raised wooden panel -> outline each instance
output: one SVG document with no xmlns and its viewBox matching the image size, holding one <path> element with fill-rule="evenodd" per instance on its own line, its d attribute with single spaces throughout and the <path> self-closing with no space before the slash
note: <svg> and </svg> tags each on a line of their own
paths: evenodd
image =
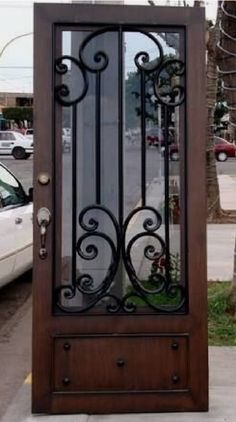
<svg viewBox="0 0 236 422">
<path fill-rule="evenodd" d="M 120 336 L 113 336 L 81 336 L 56 338 L 54 349 L 54 391 L 69 391 L 79 392 L 106 391 L 111 393 L 115 391 L 178 390 L 188 389 L 188 336 L 144 336 L 140 335 Z"/>
</svg>

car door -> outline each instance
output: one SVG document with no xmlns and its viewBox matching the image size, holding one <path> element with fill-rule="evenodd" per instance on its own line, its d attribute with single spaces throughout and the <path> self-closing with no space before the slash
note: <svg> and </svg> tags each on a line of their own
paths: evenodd
<svg viewBox="0 0 236 422">
<path fill-rule="evenodd" d="M 32 267 L 32 232 L 33 228 L 32 221 L 32 204 L 27 204 L 14 210 L 14 217 L 13 221 L 15 230 L 16 248 L 14 267 L 13 269 L 14 277 L 16 277 L 26 271 Z"/>
<path fill-rule="evenodd" d="M 0 287 L 1 287 L 11 281 L 12 277 L 15 259 L 14 252 L 14 231 L 12 223 L 12 218 L 10 210 L 5 210 L 2 206 L 2 201 L 0 201 Z"/>
<path fill-rule="evenodd" d="M 0 135 L 0 153 L 3 154 L 10 154 L 14 145 L 15 137 L 14 139 L 14 134 L 10 132 L 1 132 Z"/>
<path fill-rule="evenodd" d="M 1 203 L 0 214 L 0 286 L 2 286 L 10 281 L 32 265 L 32 204 L 28 204 L 28 201 L 23 189 L 17 180 L 4 166 L 0 165 L 0 199 Z"/>
</svg>

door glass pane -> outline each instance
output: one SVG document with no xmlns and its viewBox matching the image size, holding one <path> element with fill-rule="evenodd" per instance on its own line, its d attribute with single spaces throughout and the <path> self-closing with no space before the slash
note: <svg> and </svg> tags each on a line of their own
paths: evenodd
<svg viewBox="0 0 236 422">
<path fill-rule="evenodd" d="M 64 31 L 62 35 L 62 56 L 56 58 L 56 101 L 60 104 L 61 126 L 62 153 L 61 170 L 62 183 L 57 192 L 61 199 L 61 245 L 56 284 L 57 304 L 63 311 L 76 312 L 177 312 L 186 310 L 184 258 L 180 258 L 185 237 L 183 230 L 186 217 L 182 208 L 184 193 L 184 112 L 184 62 L 181 33 L 139 31 L 103 30 Z"/>
</svg>

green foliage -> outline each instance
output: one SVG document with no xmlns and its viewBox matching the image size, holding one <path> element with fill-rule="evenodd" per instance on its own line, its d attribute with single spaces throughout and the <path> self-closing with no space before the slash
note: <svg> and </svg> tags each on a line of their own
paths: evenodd
<svg viewBox="0 0 236 422">
<path fill-rule="evenodd" d="M 218 102 L 216 105 L 214 115 L 214 122 L 216 126 L 219 126 L 221 124 L 221 120 L 224 115 L 228 112 L 228 109 L 224 103 L 225 102 Z"/>
<path fill-rule="evenodd" d="M 162 292 L 155 294 L 154 291 L 159 288 L 158 283 L 154 283 L 154 281 L 150 276 L 149 280 L 140 280 L 140 284 L 143 289 L 150 292 L 145 294 L 150 304 L 156 306 L 160 306 L 164 308 L 168 306 L 169 307 L 176 307 L 180 302 L 181 298 L 179 290 L 174 290 L 168 294 L 164 288 Z M 135 296 L 136 292 L 131 286 L 128 286 L 127 291 L 128 294 L 132 293 L 135 295 L 128 301 L 140 307 L 147 306 L 144 300 L 140 297 Z"/>
<path fill-rule="evenodd" d="M 215 132 L 218 129 L 225 127 L 226 130 L 227 128 L 227 122 L 222 122 L 221 119 L 222 119 L 224 115 L 228 113 L 228 108 L 226 105 L 226 100 L 224 90 L 222 86 L 222 81 L 220 78 L 217 83 L 217 92 L 216 103 L 214 113 L 214 118 Z"/>
<path fill-rule="evenodd" d="M 219 346 L 223 345 L 232 346 L 236 346 L 236 321 L 230 313 L 229 311 L 230 307 L 229 304 L 230 282 L 210 282 L 208 289 L 208 321 L 209 343 L 211 345 Z"/>
<path fill-rule="evenodd" d="M 141 106 L 140 105 L 140 73 L 137 69 L 137 71 L 128 73 L 125 83 L 126 111 L 126 129 L 131 129 L 135 128 L 140 125 Z M 158 108 L 158 101 L 154 93 L 154 86 L 156 83 L 157 73 L 158 72 L 154 71 L 145 76 L 145 104 L 146 112 L 145 116 L 147 120 L 155 124 L 158 124 L 157 112 Z M 170 86 L 170 81 L 173 76 L 175 76 L 174 70 L 172 66 L 167 66 L 161 73 L 158 78 L 159 84 L 158 90 L 163 94 Z M 170 59 L 174 58 L 174 56 L 170 54 L 169 55 L 165 55 L 164 60 L 168 61 Z"/>
<path fill-rule="evenodd" d="M 18 123 L 19 121 L 23 121 L 26 120 L 30 122 L 33 122 L 33 108 L 28 106 L 29 107 L 9 107 L 3 108 L 2 113 L 4 118 L 8 120 L 13 120 Z"/>
<path fill-rule="evenodd" d="M 125 119 L 126 123 L 126 129 L 131 129 L 135 128 L 139 126 L 140 120 L 138 116 L 139 96 L 140 87 L 139 86 L 139 77 L 137 73 L 138 72 L 129 72 L 127 78 L 125 82 L 125 89 L 126 105 L 125 109 L 126 117 Z"/>
</svg>

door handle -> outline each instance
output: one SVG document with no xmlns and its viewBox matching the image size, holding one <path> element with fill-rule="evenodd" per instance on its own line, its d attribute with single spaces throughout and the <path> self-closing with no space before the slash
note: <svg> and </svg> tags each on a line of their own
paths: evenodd
<svg viewBox="0 0 236 422">
<path fill-rule="evenodd" d="M 15 220 L 15 224 L 18 225 L 22 223 L 23 221 L 24 220 L 20 217 L 16 217 Z"/>
<path fill-rule="evenodd" d="M 40 228 L 40 246 L 39 255 L 41 259 L 45 259 L 47 257 L 46 240 L 47 228 L 51 221 L 51 214 L 47 207 L 43 207 L 39 209 L 37 215 L 37 221 Z"/>
</svg>

